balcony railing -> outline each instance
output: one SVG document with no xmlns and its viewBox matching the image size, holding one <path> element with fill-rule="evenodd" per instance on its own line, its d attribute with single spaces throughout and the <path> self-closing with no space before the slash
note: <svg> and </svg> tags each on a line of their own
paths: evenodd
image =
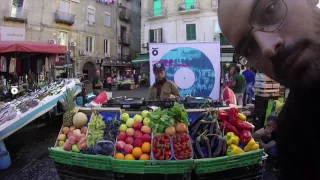
<svg viewBox="0 0 320 180">
<path fill-rule="evenodd" d="M 121 9 L 120 7 L 119 18 L 120 20 L 128 23 L 129 22 L 131 21 L 131 14 L 129 9 L 121 7 L 123 8 Z"/>
<path fill-rule="evenodd" d="M 212 10 L 216 11 L 218 8 L 218 0 L 211 0 L 211 4 Z"/>
<path fill-rule="evenodd" d="M 126 45 L 124 46 L 128 46 L 132 43 L 130 43 L 130 39 L 127 37 L 122 37 L 120 36 L 118 40 L 119 44 Z"/>
<path fill-rule="evenodd" d="M 5 9 L 5 13 L 4 18 L 5 20 L 9 20 L 23 22 L 27 22 L 28 10 L 21 7 L 11 6 L 13 7 L 8 7 Z"/>
<path fill-rule="evenodd" d="M 148 12 L 147 16 L 149 20 L 158 19 L 167 17 L 167 12 L 166 8 L 161 8 L 157 9 L 152 9 L 148 10 Z"/>
<path fill-rule="evenodd" d="M 119 59 L 123 61 L 130 62 L 132 60 L 131 55 L 129 55 L 119 54 Z"/>
<path fill-rule="evenodd" d="M 55 16 L 55 22 L 63 23 L 71 25 L 74 24 L 76 16 L 75 14 L 71 14 L 66 12 L 58 11 L 56 11 Z"/>
<path fill-rule="evenodd" d="M 185 3 L 179 4 L 179 5 L 178 9 L 180 14 L 183 14 L 196 13 L 200 12 L 200 1 L 198 0 L 194 0 L 194 2 L 190 3 Z"/>
</svg>

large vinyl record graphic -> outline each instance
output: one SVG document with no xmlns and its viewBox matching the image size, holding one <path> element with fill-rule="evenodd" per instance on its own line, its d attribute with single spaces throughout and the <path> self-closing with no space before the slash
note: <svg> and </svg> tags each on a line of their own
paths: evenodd
<svg viewBox="0 0 320 180">
<path fill-rule="evenodd" d="M 208 96 L 216 100 L 220 97 L 220 49 L 220 42 L 212 42 L 210 43 L 168 43 L 150 44 L 149 57 L 150 55 L 150 84 L 152 85 L 155 81 L 155 77 L 153 71 L 153 65 L 158 62 L 162 62 L 166 69 L 166 77 L 178 86 L 182 97 L 189 95 L 197 97 L 203 97 Z"/>
<path fill-rule="evenodd" d="M 174 81 L 180 89 L 180 95 L 183 96 L 189 95 L 194 96 L 209 96 L 213 89 L 215 82 L 215 73 L 214 68 L 211 62 L 207 56 L 202 52 L 194 48 L 186 47 L 182 47 L 173 49 L 168 52 L 161 58 L 161 62 L 165 64 L 167 75 L 166 73 L 168 79 Z"/>
</svg>

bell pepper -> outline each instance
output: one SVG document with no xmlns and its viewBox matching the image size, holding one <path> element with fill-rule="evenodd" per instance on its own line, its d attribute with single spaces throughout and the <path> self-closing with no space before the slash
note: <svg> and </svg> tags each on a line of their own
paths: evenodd
<svg viewBox="0 0 320 180">
<path fill-rule="evenodd" d="M 253 151 L 259 149 L 259 145 L 257 144 L 253 138 L 251 138 L 251 139 L 245 147 L 244 150 L 246 152 Z"/>
<path fill-rule="evenodd" d="M 234 108 L 231 108 L 230 110 L 229 117 L 230 115 L 229 121 L 231 125 L 236 126 L 238 122 L 239 120 L 240 122 L 238 115 L 238 110 Z"/>
<path fill-rule="evenodd" d="M 247 145 L 252 138 L 251 132 L 246 130 L 244 130 L 240 132 L 240 142 L 245 145 Z"/>
<path fill-rule="evenodd" d="M 237 125 L 233 125 L 240 131 L 243 130 L 247 130 L 251 132 L 253 131 L 254 127 L 253 125 L 245 121 L 239 121 L 235 124 Z"/>
<path fill-rule="evenodd" d="M 223 130 L 228 133 L 228 132 L 232 132 L 235 134 L 233 135 L 239 136 L 240 133 L 239 132 L 235 127 L 228 122 L 226 121 L 224 121 L 222 125 L 221 123 L 220 129 Z"/>
<path fill-rule="evenodd" d="M 238 118 L 243 121 L 246 121 L 246 116 L 243 114 L 242 113 L 238 113 Z"/>
<path fill-rule="evenodd" d="M 238 145 L 239 143 L 239 137 L 233 134 L 235 133 L 232 132 L 228 132 L 225 137 L 223 138 L 227 140 L 227 145 L 234 144 L 234 145 Z"/>
<path fill-rule="evenodd" d="M 239 147 L 236 145 L 232 144 L 228 146 L 227 150 L 227 154 L 228 156 L 241 154 L 245 152 Z"/>
<path fill-rule="evenodd" d="M 223 121 L 224 121 L 228 120 L 229 116 L 229 115 L 226 111 L 220 110 L 218 113 L 218 120 Z"/>
</svg>

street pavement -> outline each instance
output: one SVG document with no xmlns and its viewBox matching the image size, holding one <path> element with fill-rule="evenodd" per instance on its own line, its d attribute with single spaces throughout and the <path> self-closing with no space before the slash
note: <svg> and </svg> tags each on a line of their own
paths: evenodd
<svg viewBox="0 0 320 180">
<path fill-rule="evenodd" d="M 50 117 L 46 116 L 38 119 L 23 128 L 9 137 L 5 139 L 5 143 L 7 148 L 10 153 L 12 164 L 9 168 L 0 172 L 0 179 L 3 180 L 58 180 L 59 178 L 53 161 L 49 158 L 48 147 L 53 147 L 61 127 L 62 121 L 62 116 L 58 117 Z M 134 97 L 142 97 L 147 98 L 148 94 L 148 87 L 142 87 L 137 90 L 123 90 L 119 91 L 115 90 L 113 92 L 113 97 L 121 96 Z M 274 180 L 273 174 L 268 172 L 273 168 L 268 168 L 267 176 L 264 177 L 263 180 Z M 31 129 L 30 127 L 39 124 L 43 124 L 43 122 L 47 122 L 41 127 Z"/>
</svg>

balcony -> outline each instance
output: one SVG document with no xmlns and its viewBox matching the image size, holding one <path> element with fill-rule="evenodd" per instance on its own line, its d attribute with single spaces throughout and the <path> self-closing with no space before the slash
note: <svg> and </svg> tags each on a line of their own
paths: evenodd
<svg viewBox="0 0 320 180">
<path fill-rule="evenodd" d="M 119 37 L 118 42 L 120 44 L 126 46 L 130 46 L 131 42 L 130 44 L 130 39 L 127 37 Z"/>
<path fill-rule="evenodd" d="M 119 54 L 119 60 L 127 62 L 131 62 L 132 58 L 131 59 L 131 55 L 127 55 L 121 54 L 123 55 Z"/>
<path fill-rule="evenodd" d="M 194 0 L 194 2 L 190 3 L 185 3 L 179 4 L 178 11 L 179 9 L 179 14 L 184 15 L 182 14 L 186 14 L 199 13 L 200 11 L 200 4 L 199 0 Z"/>
<path fill-rule="evenodd" d="M 73 25 L 75 21 L 76 15 L 74 14 L 72 14 L 60 11 L 56 11 L 55 16 L 55 22 L 62 23 L 70 25 Z"/>
<path fill-rule="evenodd" d="M 147 13 L 148 20 L 152 20 L 159 19 L 167 17 L 167 12 L 166 8 L 161 8 L 159 9 L 152 9 L 147 12 L 148 14 Z"/>
<path fill-rule="evenodd" d="M 119 19 L 124 22 L 129 23 L 131 20 L 131 15 L 130 11 L 126 8 L 123 8 L 122 6 L 122 10 L 120 9 L 119 15 Z"/>
<path fill-rule="evenodd" d="M 218 0 L 211 0 L 211 6 L 213 11 L 217 11 L 218 7 Z"/>
<path fill-rule="evenodd" d="M 5 9 L 5 13 L 4 18 L 5 20 L 9 20 L 14 21 L 26 23 L 27 22 L 28 10 L 21 7 L 11 6 L 13 7 L 8 7 Z"/>
</svg>

